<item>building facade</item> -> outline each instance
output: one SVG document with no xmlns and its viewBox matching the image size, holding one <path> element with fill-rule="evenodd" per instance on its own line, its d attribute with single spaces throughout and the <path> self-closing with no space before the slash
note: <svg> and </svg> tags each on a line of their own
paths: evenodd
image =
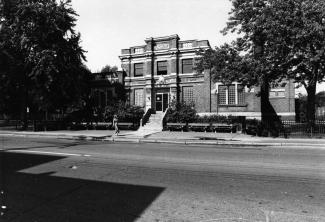
<svg viewBox="0 0 325 222">
<path fill-rule="evenodd" d="M 142 106 L 146 111 L 150 108 L 157 112 L 164 112 L 169 105 L 173 101 L 190 103 L 195 105 L 195 109 L 201 114 L 211 114 L 242 116 L 257 118 L 261 118 L 260 107 L 260 97 L 257 96 L 260 87 L 247 88 L 238 83 L 234 83 L 228 86 L 223 85 L 220 83 L 212 83 L 209 72 L 197 73 L 194 69 L 194 65 L 195 59 L 199 50 L 209 49 L 210 45 L 208 40 L 191 40 L 181 41 L 178 35 L 169 36 L 154 38 L 147 38 L 144 45 L 134 46 L 126 49 L 122 49 L 120 58 L 122 67 L 126 74 L 125 81 L 125 86 L 127 93 L 127 99 L 131 105 Z M 273 106 L 279 115 L 290 116 L 294 117 L 295 113 L 294 95 L 294 83 L 291 81 L 285 81 L 276 88 L 272 88 L 270 92 L 270 99 Z"/>
<path fill-rule="evenodd" d="M 210 48 L 208 40 L 198 40 L 180 41 L 178 35 L 165 36 L 167 37 L 151 38 L 145 39 L 145 45 L 131 47 L 127 49 L 122 49 L 122 54 L 120 57 L 122 65 L 122 69 L 126 71 L 125 86 L 128 92 L 128 99 L 131 104 L 141 106 L 147 110 L 151 108 L 157 112 L 161 112 L 165 111 L 169 104 L 173 101 L 194 101 L 193 86 L 198 84 L 204 82 L 204 75 L 195 73 L 193 69 L 194 65 L 194 60 L 197 50 Z"/>
</svg>

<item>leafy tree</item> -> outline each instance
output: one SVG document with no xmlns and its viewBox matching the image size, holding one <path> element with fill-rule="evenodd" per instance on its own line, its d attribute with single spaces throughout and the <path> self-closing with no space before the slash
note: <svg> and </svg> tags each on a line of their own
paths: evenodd
<svg viewBox="0 0 325 222">
<path fill-rule="evenodd" d="M 268 75 L 266 79 L 281 79 L 286 78 L 293 79 L 299 84 L 305 87 L 308 95 L 307 108 L 307 118 L 310 123 L 313 123 L 315 119 L 315 101 L 316 83 L 324 81 L 325 55 L 325 2 L 322 0 L 289 0 L 285 1 L 277 0 L 255 0 L 249 1 L 237 0 L 233 0 L 233 8 L 228 26 L 225 31 L 237 31 L 244 35 L 240 39 L 244 50 L 255 50 L 255 54 L 259 61 L 265 61 L 262 63 L 267 63 L 266 69 L 270 71 L 271 75 Z"/>
<path fill-rule="evenodd" d="M 298 83 L 306 88 L 308 95 L 307 117 L 310 122 L 314 122 L 315 116 L 315 101 L 316 83 L 324 80 L 325 54 L 325 2 L 321 0 L 289 0 L 285 1 L 279 0 L 232 0 L 233 7 L 230 13 L 230 17 L 226 27 L 223 31 L 224 35 L 230 32 L 237 32 L 240 37 L 230 45 L 226 44 L 216 49 L 213 57 L 215 61 L 212 69 L 215 81 L 230 82 L 235 80 L 240 81 L 247 85 L 260 85 L 262 123 L 275 123 L 279 121 L 273 108 L 269 101 L 269 90 L 271 85 L 276 85 L 284 79 L 293 79 Z M 268 125 L 269 130 L 273 131 L 277 125 Z M 210 62 L 205 62 L 207 69 Z M 206 60 L 203 56 L 203 61 Z"/>
<path fill-rule="evenodd" d="M 65 109 L 72 104 L 80 102 L 81 95 L 86 91 L 89 71 L 83 64 L 85 58 L 84 51 L 80 46 L 80 34 L 74 31 L 77 13 L 71 8 L 71 0 L 64 0 L 59 2 L 55 0 L 18 0 L 15 4 L 11 4 L 8 10 L 10 13 L 2 13 L 2 23 L 1 36 L 7 36 L 4 38 L 0 38 L 0 56 L 5 57 L 4 61 L 7 65 L 1 71 L 0 80 L 2 93 L 1 102 L 5 104 L 4 111 L 10 111 L 11 104 L 21 104 L 20 107 L 11 107 L 11 109 L 18 109 L 26 119 L 26 107 L 31 107 L 31 111 L 35 113 L 51 111 L 58 109 Z"/>
<path fill-rule="evenodd" d="M 117 66 L 113 66 L 107 65 L 103 67 L 100 72 L 102 73 L 107 72 L 115 72 L 119 69 L 118 68 Z"/>
<path fill-rule="evenodd" d="M 232 45 L 226 44 L 215 48 L 215 50 L 210 49 L 209 51 L 203 52 L 203 56 L 199 57 L 196 68 L 199 72 L 208 69 L 212 75 L 213 82 L 221 82 L 226 85 L 229 85 L 233 82 L 237 81 L 249 87 L 255 85 L 262 86 L 259 95 L 261 98 L 261 106 L 262 120 L 266 129 L 271 132 L 274 136 L 278 136 L 278 130 L 275 123 L 280 121 L 269 100 L 269 81 L 274 81 L 276 75 L 274 75 L 273 70 L 268 70 L 264 68 L 269 64 L 263 61 L 259 61 L 254 54 L 246 53 L 245 55 L 241 55 L 241 48 L 238 42 L 233 42 Z"/>
</svg>

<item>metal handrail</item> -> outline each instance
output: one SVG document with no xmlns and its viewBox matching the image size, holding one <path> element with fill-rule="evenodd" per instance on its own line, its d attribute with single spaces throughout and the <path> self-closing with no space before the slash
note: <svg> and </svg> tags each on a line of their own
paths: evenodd
<svg viewBox="0 0 325 222">
<path fill-rule="evenodd" d="M 167 113 L 171 108 L 172 107 L 168 107 L 163 114 L 162 123 L 163 129 L 165 126 L 165 117 Z"/>
<path fill-rule="evenodd" d="M 152 113 L 152 109 L 150 108 L 149 108 L 140 120 L 140 126 L 144 126 L 148 121 Z"/>
</svg>

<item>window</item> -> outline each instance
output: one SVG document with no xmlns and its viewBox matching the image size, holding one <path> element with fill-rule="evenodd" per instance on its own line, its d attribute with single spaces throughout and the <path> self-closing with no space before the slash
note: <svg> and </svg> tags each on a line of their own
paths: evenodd
<svg viewBox="0 0 325 222">
<path fill-rule="evenodd" d="M 221 85 L 219 85 L 218 88 L 218 104 L 225 105 L 223 104 L 227 104 L 227 86 Z"/>
<path fill-rule="evenodd" d="M 221 105 L 244 105 L 245 103 L 245 99 L 244 88 L 242 85 L 238 84 L 234 84 L 227 86 L 223 85 L 219 85 L 218 88 L 218 104 Z"/>
<path fill-rule="evenodd" d="M 182 62 L 182 73 L 193 73 L 193 59 L 183 59 Z"/>
<path fill-rule="evenodd" d="M 158 61 L 157 64 L 157 75 L 167 75 L 167 61 Z"/>
<path fill-rule="evenodd" d="M 235 85 L 230 85 L 228 88 L 228 103 L 229 105 L 233 105 L 236 104 L 236 96 Z"/>
<path fill-rule="evenodd" d="M 238 100 L 238 104 L 245 104 L 245 100 L 244 87 L 241 85 L 237 85 L 237 90 Z"/>
<path fill-rule="evenodd" d="M 141 106 L 142 108 L 143 104 L 143 89 L 135 89 L 135 103 L 133 103 L 137 106 Z"/>
<path fill-rule="evenodd" d="M 188 103 L 186 104 L 190 104 L 194 102 L 193 91 L 193 87 L 189 86 L 190 87 L 183 87 L 183 102 Z"/>
<path fill-rule="evenodd" d="M 135 63 L 134 66 L 134 76 L 143 76 L 143 63 Z"/>
</svg>

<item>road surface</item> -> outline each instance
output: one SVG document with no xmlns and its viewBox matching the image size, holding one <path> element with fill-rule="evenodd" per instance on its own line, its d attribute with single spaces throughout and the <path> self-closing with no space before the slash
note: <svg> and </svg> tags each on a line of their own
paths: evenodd
<svg viewBox="0 0 325 222">
<path fill-rule="evenodd" d="M 50 221 L 97 221 L 154 222 L 163 221 L 224 222 L 235 221 L 292 222 L 325 221 L 325 151 L 320 149 L 304 149 L 267 147 L 213 146 L 197 146 L 153 143 L 149 144 L 108 143 L 98 142 L 18 137 L 0 137 L 1 156 L 0 183 L 3 192 L 1 196 L 2 214 L 0 221 Z"/>
</svg>

